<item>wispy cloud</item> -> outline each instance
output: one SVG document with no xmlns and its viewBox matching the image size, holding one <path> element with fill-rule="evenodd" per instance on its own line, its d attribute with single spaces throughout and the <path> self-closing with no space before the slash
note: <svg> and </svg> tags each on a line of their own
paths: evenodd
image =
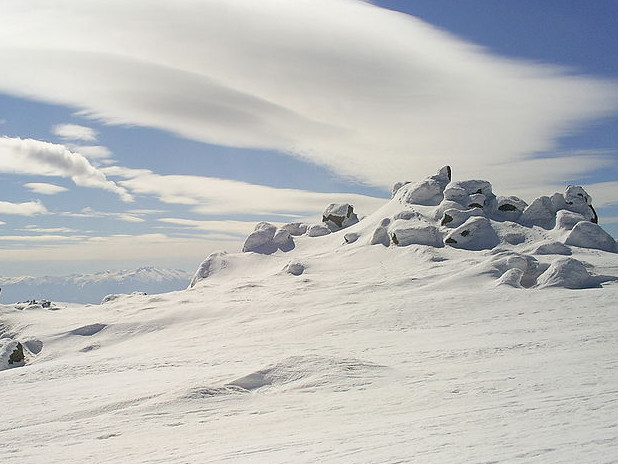
<svg viewBox="0 0 618 464">
<path fill-rule="evenodd" d="M 68 191 L 68 189 L 64 187 L 53 184 L 45 183 L 27 183 L 23 185 L 30 190 L 35 193 L 47 195 L 53 195 L 59 193 Z"/>
<path fill-rule="evenodd" d="M 25 241 L 18 241 L 21 237 L 15 236 L 0 243 L 6 243 L 6 247 L 2 251 L 3 262 L 61 262 L 68 261 L 72 262 L 72 268 L 79 267 L 80 262 L 102 261 L 111 264 L 117 262 L 124 266 L 129 262 L 142 263 L 147 262 L 157 265 L 167 265 L 181 261 L 191 264 L 189 268 L 196 267 L 203 258 L 214 250 L 225 248 L 231 251 L 238 251 L 242 244 L 242 240 L 231 240 L 209 239 L 203 236 L 179 237 L 158 233 L 149 234 L 98 236 L 94 237 L 58 236 L 42 236 Z"/>
<path fill-rule="evenodd" d="M 65 140 L 93 142 L 97 140 L 97 132 L 92 128 L 80 125 L 72 124 L 60 124 L 52 126 L 52 133 L 57 136 Z"/>
<path fill-rule="evenodd" d="M 78 153 L 82 155 L 90 161 L 101 164 L 108 164 L 113 162 L 113 154 L 107 147 L 98 145 L 77 145 L 71 144 L 67 147 L 72 151 Z"/>
<path fill-rule="evenodd" d="M 242 236 L 243 238 L 251 232 L 252 232 L 255 226 L 255 221 L 230 221 L 232 220 L 208 221 L 193 220 L 178 218 L 161 218 L 157 220 L 164 223 L 172 224 L 206 232 L 213 234 L 222 234 L 226 236 L 233 235 Z"/>
<path fill-rule="evenodd" d="M 41 202 L 37 201 L 26 202 L 20 203 L 13 203 L 4 201 L 0 201 L 0 214 L 14 215 L 27 216 L 34 216 L 34 215 L 47 213 L 47 209 L 45 207 Z"/>
<path fill-rule="evenodd" d="M 144 0 L 125 2 L 62 0 L 47 8 L 44 0 L 25 0 L 4 5 L 0 28 L 3 32 L 1 91 L 79 107 L 83 114 L 112 123 L 128 123 L 164 129 L 189 138 L 224 145 L 275 149 L 326 166 L 341 174 L 385 187 L 401 177 L 418 178 L 430 173 L 443 164 L 452 164 L 459 175 L 497 179 L 507 188 L 532 184 L 522 166 L 528 155 L 553 149 L 556 139 L 586 121 L 617 110 L 618 94 L 614 83 L 576 75 L 571 71 L 497 57 L 412 17 L 353 0 L 260 0 L 230 0 L 151 2 Z M 552 166 L 542 165 L 537 177 L 544 182 L 561 182 L 599 166 L 595 157 L 586 166 L 569 164 L 558 179 Z M 505 163 L 512 168 L 507 176 L 502 173 Z"/>
<path fill-rule="evenodd" d="M 295 189 L 282 189 L 230 180 L 198 176 L 180 175 L 160 175 L 147 170 L 127 170 L 123 168 L 113 168 L 104 170 L 109 175 L 115 174 L 130 177 L 117 182 L 135 195 L 149 195 L 154 196 L 164 203 L 189 205 L 194 212 L 206 215 L 230 215 L 247 214 L 260 216 L 315 215 L 321 213 L 329 203 L 345 202 L 353 204 L 356 210 L 362 214 L 367 214 L 372 212 L 384 203 L 384 199 L 349 193 L 318 193 Z"/>
<path fill-rule="evenodd" d="M 77 230 L 65 227 L 45 228 L 34 225 L 29 225 L 19 230 L 30 233 L 54 234 L 71 233 L 78 232 Z"/>
<path fill-rule="evenodd" d="M 96 168 L 82 155 L 69 151 L 64 145 L 54 144 L 37 140 L 5 137 L 0 137 L 0 172 L 15 174 L 20 174 L 46 176 L 55 176 L 69 178 L 77 185 L 83 187 L 97 188 L 112 192 L 120 197 L 123 201 L 128 202 L 132 201 L 131 195 L 127 193 L 125 189 L 108 180 L 103 172 Z"/>
<path fill-rule="evenodd" d="M 63 216 L 78 218 L 109 218 L 124 221 L 124 222 L 139 223 L 146 222 L 142 217 L 143 213 L 131 212 L 107 212 L 97 211 L 89 207 L 87 207 L 78 212 L 66 212 L 58 213 Z"/>
</svg>

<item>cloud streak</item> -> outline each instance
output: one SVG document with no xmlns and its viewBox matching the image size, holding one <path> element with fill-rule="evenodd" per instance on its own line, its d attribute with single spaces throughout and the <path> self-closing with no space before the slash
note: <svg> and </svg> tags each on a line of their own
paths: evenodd
<svg viewBox="0 0 618 464">
<path fill-rule="evenodd" d="M 52 133 L 66 140 L 74 140 L 92 142 L 96 141 L 97 137 L 97 132 L 93 129 L 89 127 L 73 124 L 59 124 L 52 127 Z"/>
<path fill-rule="evenodd" d="M 330 202 L 346 202 L 354 205 L 356 211 L 362 214 L 369 214 L 385 203 L 384 199 L 349 193 L 319 193 L 296 189 L 277 188 L 224 179 L 199 176 L 181 175 L 160 175 L 147 170 L 135 170 L 118 167 L 110 167 L 103 170 L 110 176 L 122 176 L 125 180 L 117 180 L 119 184 L 135 195 L 143 195 L 154 196 L 164 203 L 186 205 L 194 212 L 205 215 L 241 215 L 298 217 L 299 215 L 318 216 Z"/>
<path fill-rule="evenodd" d="M 43 204 L 38 201 L 25 202 L 21 203 L 13 203 L 4 201 L 0 201 L 0 214 L 14 215 L 27 216 L 34 216 L 34 215 L 47 213 L 47 210 Z"/>
<path fill-rule="evenodd" d="M 68 189 L 64 187 L 52 184 L 46 183 L 27 183 L 23 185 L 30 190 L 35 193 L 47 195 L 52 195 L 68 191 Z"/>
<path fill-rule="evenodd" d="M 53 176 L 69 178 L 77 185 L 82 187 L 97 188 L 111 192 L 119 196 L 123 201 L 128 202 L 132 201 L 132 197 L 127 193 L 125 189 L 108 180 L 104 174 L 96 168 L 82 155 L 69 151 L 65 146 L 31 139 L 0 137 L 0 172 L 14 174 L 21 174 L 43 176 Z"/>
<path fill-rule="evenodd" d="M 4 5 L 0 23 L 2 37 L 0 91 L 75 106 L 84 114 L 115 124 L 129 123 L 164 129 L 191 139 L 223 145 L 275 149 L 328 167 L 343 176 L 349 176 L 374 185 L 388 186 L 403 175 L 415 179 L 432 172 L 441 164 L 453 164 L 460 178 L 481 175 L 508 189 L 518 185 L 532 185 L 521 165 L 533 154 L 553 149 L 557 138 L 590 119 L 606 115 L 618 108 L 618 96 L 613 83 L 575 75 L 557 68 L 499 58 L 411 17 L 355 0 L 237 0 L 179 1 L 169 2 L 102 0 L 21 0 Z M 542 183 L 560 182 L 599 167 L 596 157 L 585 166 L 569 164 L 558 179 L 551 165 L 536 173 Z M 503 165 L 512 167 L 505 175 Z"/>
</svg>

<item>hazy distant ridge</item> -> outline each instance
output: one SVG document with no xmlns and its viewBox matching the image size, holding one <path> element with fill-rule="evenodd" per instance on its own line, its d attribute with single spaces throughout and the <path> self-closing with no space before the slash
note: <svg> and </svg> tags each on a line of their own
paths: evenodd
<svg viewBox="0 0 618 464">
<path fill-rule="evenodd" d="M 0 302 L 9 303 L 34 299 L 46 299 L 54 301 L 85 303 L 99 303 L 104 296 L 113 293 L 130 293 L 136 291 L 140 291 L 148 293 L 161 293 L 179 290 L 187 287 L 192 275 L 184 270 L 174 269 L 161 269 L 153 267 L 142 267 L 134 270 L 108 271 L 92 274 L 76 274 L 65 276 L 54 276 L 34 277 L 28 276 L 4 278 L 0 276 L 0 287 L 2 291 L 0 295 Z"/>
</svg>

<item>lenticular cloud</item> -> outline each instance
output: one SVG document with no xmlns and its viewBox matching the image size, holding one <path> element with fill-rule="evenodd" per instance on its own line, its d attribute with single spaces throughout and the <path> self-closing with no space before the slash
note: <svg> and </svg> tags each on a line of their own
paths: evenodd
<svg viewBox="0 0 618 464">
<path fill-rule="evenodd" d="M 128 123 L 164 129 L 195 140 L 224 145 L 273 149 L 292 154 L 371 184 L 387 186 L 403 172 L 430 171 L 435 164 L 457 163 L 463 174 L 480 173 L 506 188 L 527 183 L 516 165 L 534 153 L 552 149 L 556 138 L 587 120 L 607 114 L 618 107 L 618 96 L 609 83 L 535 64 L 505 60 L 455 38 L 415 18 L 354 0 L 236 0 L 179 1 L 165 2 L 102 0 L 24 0 L 7 2 L 0 20 L 0 35 L 5 45 L 0 51 L 4 70 L 0 78 L 0 91 L 76 106 L 85 114 L 112 123 Z M 584 166 L 573 164 L 563 175 L 568 178 L 601 165 L 605 161 L 596 157 Z M 542 182 L 557 181 L 550 165 L 536 174 Z M 505 172 L 505 163 L 514 167 Z"/>
</svg>

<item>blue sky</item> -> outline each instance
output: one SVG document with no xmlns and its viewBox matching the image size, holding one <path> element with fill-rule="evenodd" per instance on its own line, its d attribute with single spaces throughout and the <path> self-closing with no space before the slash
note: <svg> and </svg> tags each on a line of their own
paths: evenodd
<svg viewBox="0 0 618 464">
<path fill-rule="evenodd" d="M 159 2 L 134 1 L 10 0 L 0 22 L 0 262 L 0 275 L 45 275 L 153 265 L 194 269 L 211 250 L 237 251 L 257 220 L 285 222 L 316 219 L 328 202 L 350 201 L 361 214 L 368 214 L 389 196 L 390 185 L 399 180 L 416 180 L 434 173 L 442 164 L 452 164 L 455 178 L 487 178 L 497 193 L 526 199 L 563 190 L 567 183 L 582 184 L 592 195 L 605 229 L 618 236 L 618 60 L 615 52 L 618 5 L 613 1 L 412 1 L 296 0 L 283 3 L 275 0 L 226 2 L 222 0 Z"/>
</svg>

